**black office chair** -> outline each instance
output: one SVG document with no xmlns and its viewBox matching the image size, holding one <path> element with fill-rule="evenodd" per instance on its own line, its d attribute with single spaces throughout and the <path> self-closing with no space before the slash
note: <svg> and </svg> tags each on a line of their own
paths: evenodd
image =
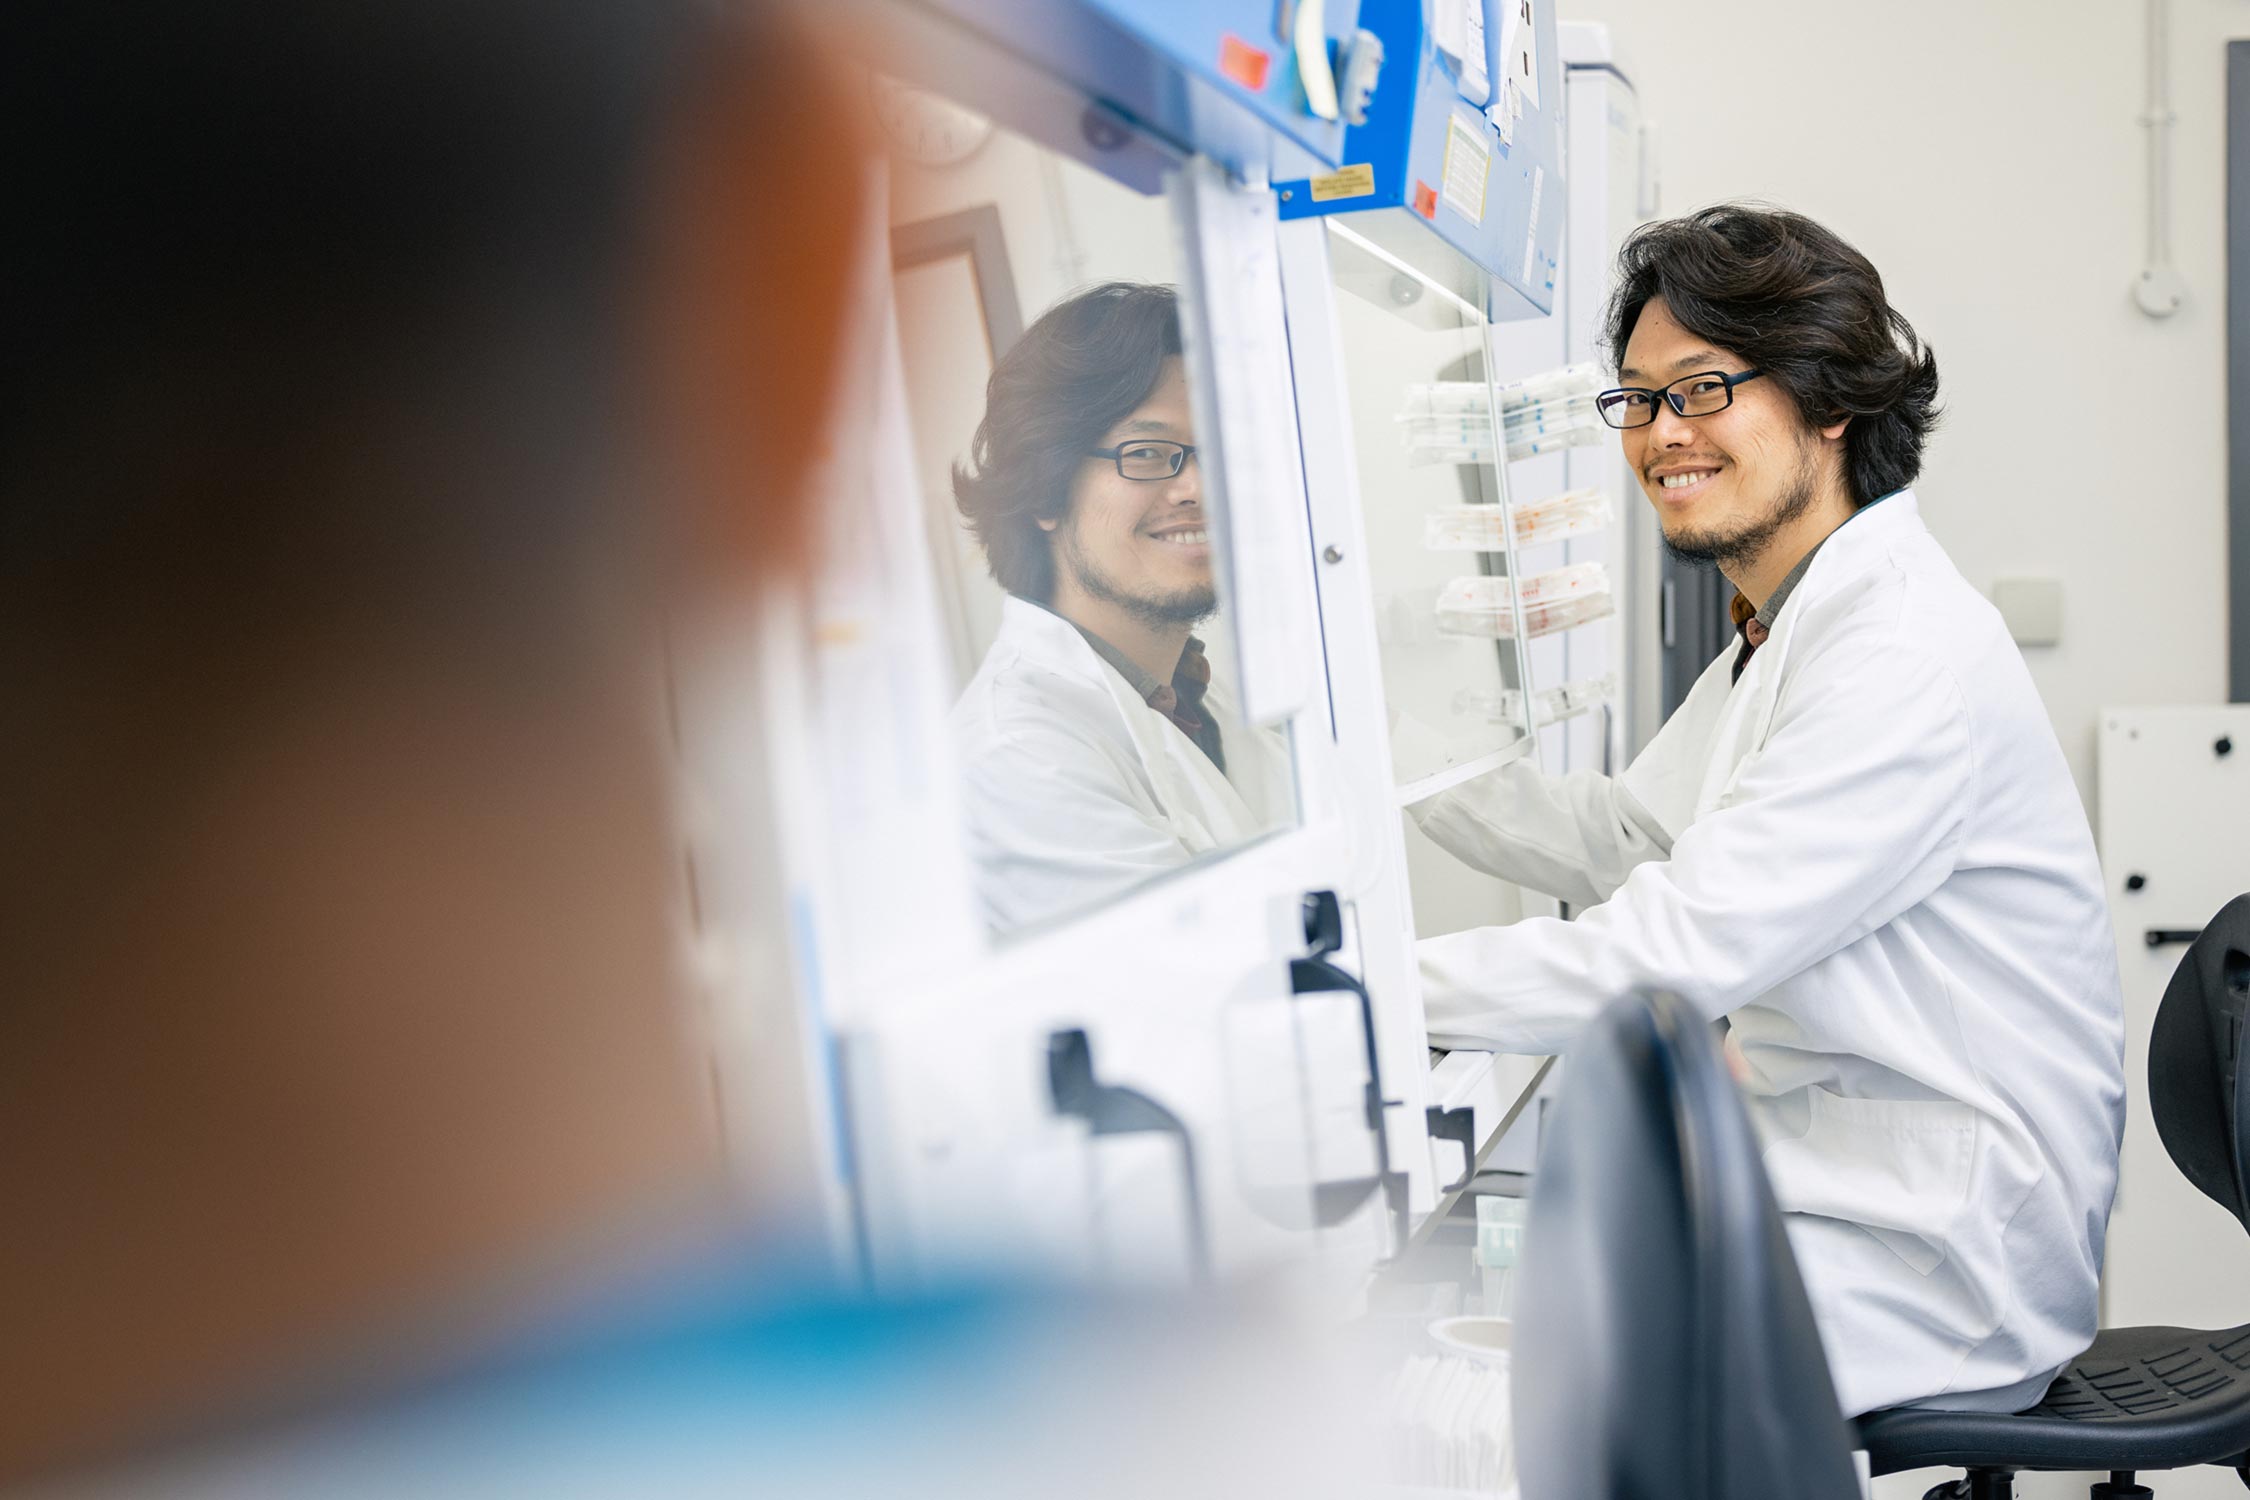
<svg viewBox="0 0 2250 1500">
<path fill-rule="evenodd" d="M 1840 1414 L 1817 1330 L 1748 1124 L 1708 1025 L 1678 1001 L 1661 997 L 1623 1000 L 1590 1025 L 1569 1054 L 1569 1072 L 1539 1159 L 1517 1299 L 1513 1407 L 1522 1495 L 1580 1500 L 1857 1500 L 1849 1428 Z"/>
<path fill-rule="evenodd" d="M 1859 1423 L 1875 1475 L 1928 1466 L 1962 1467 L 1967 1477 L 1930 1490 L 1924 1500 L 2004 1500 L 2013 1494 L 2012 1474 L 2027 1470 L 2108 1470 L 2112 1478 L 2091 1487 L 2094 1500 L 2117 1500 L 2154 1493 L 2134 1481 L 2136 1473 L 2213 1464 L 2233 1467 L 2250 1480 L 2250 1324 L 2216 1331 L 2150 1326 L 2102 1330 L 2088 1350 L 2057 1376 L 2039 1405 L 2015 1415 L 1899 1409 L 1869 1414 Z M 2250 1228 L 2244 1157 L 2250 1153 L 2250 1068 L 2245 1068 L 2245 1011 L 2250 1008 L 2250 894 L 2231 901 L 2193 941 L 2159 1004 L 2149 1048 L 2149 1108 L 2168 1153 L 2189 1181 Z"/>
</svg>

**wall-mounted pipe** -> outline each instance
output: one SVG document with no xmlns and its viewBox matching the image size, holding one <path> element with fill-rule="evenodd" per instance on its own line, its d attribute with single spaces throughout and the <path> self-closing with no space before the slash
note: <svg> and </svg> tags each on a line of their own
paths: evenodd
<svg viewBox="0 0 2250 1500">
<path fill-rule="evenodd" d="M 2148 133 L 2147 248 L 2144 266 L 2133 284 L 2133 300 L 2151 318 L 2166 318 L 2179 310 L 2185 299 L 2186 285 L 2171 262 L 2170 229 L 2170 142 L 2175 116 L 2171 107 L 2169 81 L 2169 0 L 2147 0 L 2147 103 L 2142 119 Z"/>
</svg>

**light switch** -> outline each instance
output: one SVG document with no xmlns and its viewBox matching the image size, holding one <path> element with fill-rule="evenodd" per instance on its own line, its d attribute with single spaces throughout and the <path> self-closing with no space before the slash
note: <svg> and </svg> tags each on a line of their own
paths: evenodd
<svg viewBox="0 0 2250 1500">
<path fill-rule="evenodd" d="M 2057 578 L 2013 578 L 1996 580 L 1992 589 L 1992 597 L 2013 639 L 2021 646 L 2052 646 L 2060 643 L 2062 630 L 2062 585 Z"/>
</svg>

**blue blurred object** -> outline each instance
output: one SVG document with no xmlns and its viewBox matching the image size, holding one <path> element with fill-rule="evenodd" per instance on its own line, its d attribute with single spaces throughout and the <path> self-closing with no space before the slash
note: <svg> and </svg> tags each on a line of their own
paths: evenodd
<svg viewBox="0 0 2250 1500">
<path fill-rule="evenodd" d="M 1336 107 L 1337 75 L 1357 35 L 1359 0 L 918 0 L 885 8 L 882 26 L 865 29 L 887 71 L 952 97 L 974 99 L 1013 129 L 1076 152 L 1096 168 L 1151 193 L 1159 187 L 1159 158 L 1136 164 L 1133 138 L 1142 137 L 1173 153 L 1207 155 L 1252 182 L 1336 165 L 1341 159 L 1345 129 Z"/>
<path fill-rule="evenodd" d="M 418 1366 L 315 1372 L 282 1399 L 213 1416 L 179 1440 L 146 1448 L 137 1460 L 20 1493 L 28 1500 L 318 1495 L 330 1500 L 506 1496 L 583 1497 L 976 1495 L 991 1500 L 1052 1495 L 1062 1473 L 1078 1497 L 1247 1493 L 1270 1477 L 1294 1494 L 1350 1493 L 1337 1414 L 1323 1411 L 1314 1366 L 1287 1328 L 1242 1307 L 1207 1299 L 1091 1298 L 1054 1288 L 965 1284 L 895 1303 L 845 1293 L 822 1281 L 807 1261 L 738 1246 L 722 1258 L 644 1268 L 522 1326 Z"/>
</svg>

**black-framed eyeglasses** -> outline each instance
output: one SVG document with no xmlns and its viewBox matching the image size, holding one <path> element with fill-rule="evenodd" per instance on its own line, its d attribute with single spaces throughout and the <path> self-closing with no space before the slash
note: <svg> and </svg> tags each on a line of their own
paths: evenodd
<svg viewBox="0 0 2250 1500">
<path fill-rule="evenodd" d="M 1710 415 L 1731 405 L 1735 386 L 1760 377 L 1762 370 L 1753 369 L 1732 375 L 1711 371 L 1685 376 L 1660 389 L 1621 387 L 1603 391 L 1595 399 L 1596 410 L 1607 425 L 1620 430 L 1648 425 L 1655 420 L 1659 398 L 1683 419 Z"/>
<path fill-rule="evenodd" d="M 1197 446 L 1166 440 L 1135 440 L 1109 448 L 1090 450 L 1088 456 L 1112 460 L 1120 476 L 1128 480 L 1145 482 L 1169 479 L 1181 473 L 1187 462 L 1198 454 Z"/>
</svg>

